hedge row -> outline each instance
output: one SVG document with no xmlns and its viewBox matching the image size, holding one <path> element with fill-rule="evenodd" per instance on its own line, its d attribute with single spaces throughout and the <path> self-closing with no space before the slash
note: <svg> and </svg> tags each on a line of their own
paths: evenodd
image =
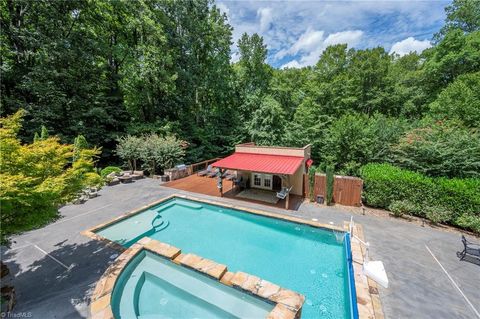
<svg viewBox="0 0 480 319">
<path fill-rule="evenodd" d="M 361 168 L 361 176 L 364 182 L 364 203 L 370 206 L 388 209 L 390 207 L 406 209 L 408 214 L 429 218 L 435 210 L 447 216 L 442 218 L 444 222 L 480 233 L 480 179 L 463 179 L 431 178 L 418 173 L 399 168 L 388 164 L 367 164 Z"/>
</svg>

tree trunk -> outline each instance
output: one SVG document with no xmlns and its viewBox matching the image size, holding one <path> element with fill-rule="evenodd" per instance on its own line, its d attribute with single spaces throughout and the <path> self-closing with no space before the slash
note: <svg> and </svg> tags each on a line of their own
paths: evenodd
<svg viewBox="0 0 480 319">
<path fill-rule="evenodd" d="M 152 178 L 155 174 L 155 160 L 152 160 L 151 167 L 151 175 L 153 176 L 151 176 Z"/>
<path fill-rule="evenodd" d="M 128 164 L 131 172 L 133 173 L 133 169 L 132 160 L 128 160 Z"/>
</svg>

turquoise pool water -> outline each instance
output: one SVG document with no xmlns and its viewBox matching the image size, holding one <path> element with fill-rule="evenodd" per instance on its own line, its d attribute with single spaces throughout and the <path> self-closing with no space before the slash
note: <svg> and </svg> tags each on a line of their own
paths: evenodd
<svg viewBox="0 0 480 319">
<path fill-rule="evenodd" d="M 305 295 L 306 299 L 302 312 L 302 318 L 351 318 L 351 312 L 347 252 L 343 242 L 339 242 L 332 231 L 261 216 L 223 207 L 177 198 L 175 198 L 98 231 L 99 235 L 128 247 L 141 238 L 146 236 L 181 248 L 183 253 L 193 253 L 226 265 L 230 271 L 244 271 Z"/>
<path fill-rule="evenodd" d="M 222 284 L 206 276 L 194 271 L 174 264 L 170 261 L 152 253 L 143 251 L 133 259 L 121 273 L 116 283 L 112 297 L 112 309 L 116 318 L 130 319 L 135 318 L 143 319 L 154 318 L 158 319 L 177 318 L 207 318 L 211 319 L 236 318 L 265 318 L 274 306 L 259 299 Z"/>
</svg>

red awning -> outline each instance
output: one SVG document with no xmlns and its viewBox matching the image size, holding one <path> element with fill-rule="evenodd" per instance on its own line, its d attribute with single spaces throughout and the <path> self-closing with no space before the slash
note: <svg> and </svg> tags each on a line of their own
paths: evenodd
<svg viewBox="0 0 480 319">
<path fill-rule="evenodd" d="M 262 154 L 244 153 L 237 152 L 212 164 L 213 167 L 216 167 L 234 170 L 240 170 L 265 173 L 276 174 L 293 175 L 302 164 L 304 157 L 273 155 Z"/>
</svg>

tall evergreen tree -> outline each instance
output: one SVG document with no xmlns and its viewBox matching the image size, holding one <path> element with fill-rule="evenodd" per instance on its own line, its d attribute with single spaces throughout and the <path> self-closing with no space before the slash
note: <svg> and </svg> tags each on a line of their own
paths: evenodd
<svg viewBox="0 0 480 319">
<path fill-rule="evenodd" d="M 42 124 L 40 136 L 40 140 L 46 140 L 49 136 L 49 134 L 47 128 L 43 125 Z"/>
</svg>

